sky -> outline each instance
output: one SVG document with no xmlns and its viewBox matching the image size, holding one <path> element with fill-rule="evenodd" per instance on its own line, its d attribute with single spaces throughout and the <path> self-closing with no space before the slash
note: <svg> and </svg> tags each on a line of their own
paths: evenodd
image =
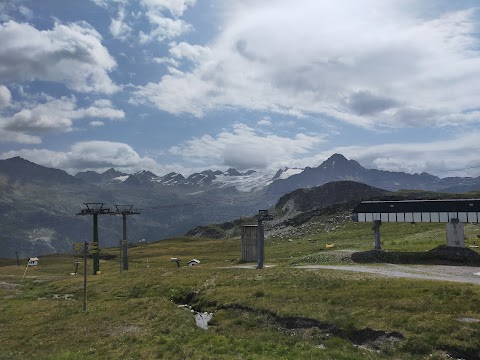
<svg viewBox="0 0 480 360">
<path fill-rule="evenodd" d="M 173 171 L 186 175 L 208 169 L 255 170 L 268 173 L 286 167 L 316 167 L 334 153 L 340 153 L 368 168 L 414 173 L 427 172 L 439 176 L 480 176 L 480 3 L 474 0 L 142 0 L 0 0 L 0 159 L 19 156 L 45 166 L 63 169 L 71 174 L 87 170 L 102 172 L 112 167 L 127 174 L 147 169 L 161 176 Z"/>
</svg>

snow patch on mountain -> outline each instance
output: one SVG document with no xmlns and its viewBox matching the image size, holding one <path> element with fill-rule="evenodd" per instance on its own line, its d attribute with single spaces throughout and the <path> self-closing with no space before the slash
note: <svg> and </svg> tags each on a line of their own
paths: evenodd
<svg viewBox="0 0 480 360">
<path fill-rule="evenodd" d="M 121 176 L 113 178 L 112 181 L 117 182 L 123 182 L 131 175 L 123 175 L 125 176 Z"/>
<path fill-rule="evenodd" d="M 267 174 L 256 172 L 249 175 L 237 176 L 223 175 L 219 175 L 213 180 L 212 184 L 219 187 L 229 187 L 234 186 L 238 191 L 245 192 L 260 190 L 268 185 L 272 182 L 272 174 Z"/>
</svg>

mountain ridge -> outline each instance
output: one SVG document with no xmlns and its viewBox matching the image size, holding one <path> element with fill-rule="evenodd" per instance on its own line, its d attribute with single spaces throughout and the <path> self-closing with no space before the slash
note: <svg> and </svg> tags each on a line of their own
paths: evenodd
<svg viewBox="0 0 480 360">
<path fill-rule="evenodd" d="M 163 186 L 174 187 L 203 187 L 225 188 L 233 186 L 242 191 L 255 191 L 264 190 L 271 196 L 281 195 L 302 188 L 309 188 L 322 185 L 329 182 L 343 180 L 349 180 L 392 191 L 403 189 L 414 189 L 451 192 L 480 190 L 480 177 L 452 177 L 440 178 L 425 172 L 412 174 L 398 171 L 391 171 L 365 168 L 355 160 L 349 160 L 341 154 L 334 154 L 316 167 L 307 167 L 303 169 L 284 167 L 272 175 L 265 174 L 250 170 L 243 173 L 231 168 L 224 172 L 217 170 L 205 170 L 199 173 L 194 173 L 185 178 L 182 174 L 172 172 L 162 176 L 157 175 L 150 171 L 143 170 L 130 175 L 111 168 L 102 173 L 91 171 L 79 172 L 73 176 L 60 169 L 48 168 L 18 157 L 4 160 L 0 160 L 0 174 L 21 182 L 36 182 L 58 184 L 81 184 L 86 183 L 104 186 L 117 185 L 153 187 Z"/>
</svg>

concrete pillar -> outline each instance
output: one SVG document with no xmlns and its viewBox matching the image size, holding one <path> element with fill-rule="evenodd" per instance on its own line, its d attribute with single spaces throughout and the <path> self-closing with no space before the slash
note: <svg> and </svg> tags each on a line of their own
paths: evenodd
<svg viewBox="0 0 480 360">
<path fill-rule="evenodd" d="M 458 221 L 458 219 L 453 219 L 448 223 L 447 222 L 446 226 L 447 246 L 458 247 L 465 247 L 464 240 L 464 224 Z"/>
<path fill-rule="evenodd" d="M 381 221 L 379 220 L 374 220 L 374 224 L 372 228 L 374 230 L 375 234 L 375 250 L 381 250 L 380 233 L 380 229 Z"/>
<path fill-rule="evenodd" d="M 241 244 L 241 262 L 253 262 L 257 261 L 257 225 L 245 225 L 242 227 Z"/>
</svg>

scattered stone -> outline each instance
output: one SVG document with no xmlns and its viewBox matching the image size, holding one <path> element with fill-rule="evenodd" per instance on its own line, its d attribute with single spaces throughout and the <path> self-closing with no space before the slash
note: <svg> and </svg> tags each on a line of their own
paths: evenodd
<svg viewBox="0 0 480 360">
<path fill-rule="evenodd" d="M 461 322 L 470 323 L 476 323 L 480 322 L 480 319 L 465 317 L 461 317 L 463 318 L 457 318 L 456 320 Z"/>
<path fill-rule="evenodd" d="M 11 290 L 16 289 L 23 286 L 24 285 L 19 284 L 11 283 L 0 281 L 0 289 L 2 289 Z"/>
<path fill-rule="evenodd" d="M 74 300 L 74 295 L 72 294 L 63 294 L 65 295 L 59 294 L 53 294 L 52 297 L 54 299 L 59 299 L 70 300 Z"/>
<path fill-rule="evenodd" d="M 112 336 L 135 335 L 141 333 L 141 329 L 139 326 L 135 325 L 121 325 L 117 327 L 109 330 L 107 333 Z"/>
</svg>

